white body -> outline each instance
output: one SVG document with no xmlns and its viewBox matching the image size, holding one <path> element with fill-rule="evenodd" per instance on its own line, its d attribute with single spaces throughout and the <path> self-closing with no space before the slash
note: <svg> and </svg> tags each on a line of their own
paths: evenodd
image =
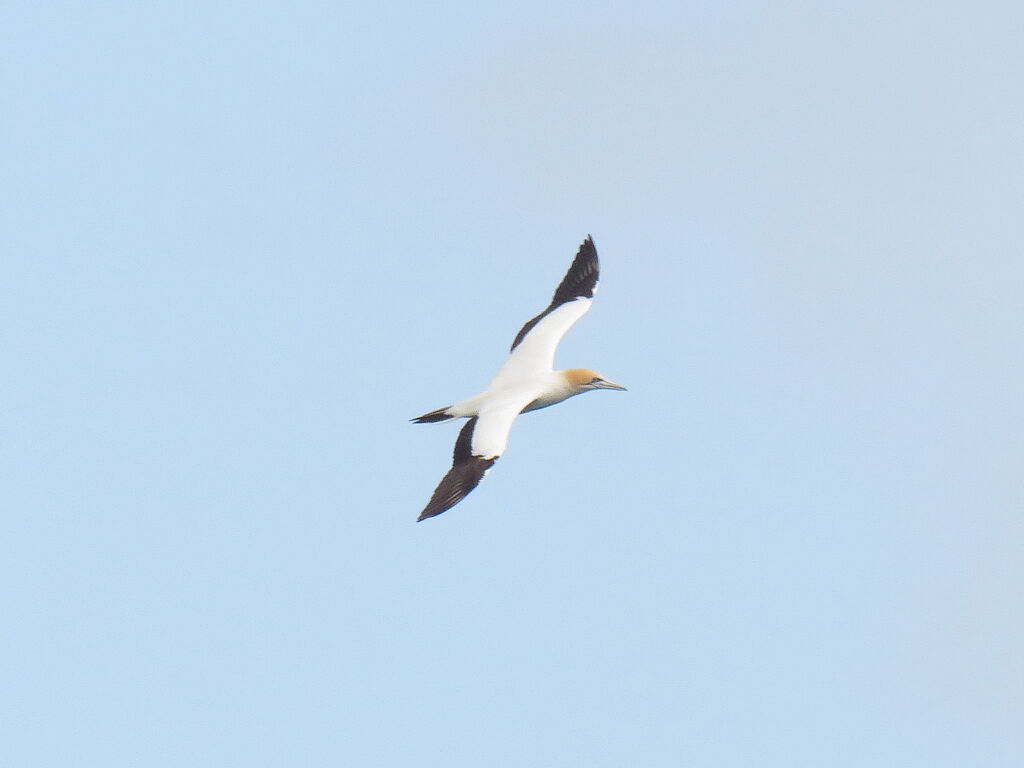
<svg viewBox="0 0 1024 768">
<path fill-rule="evenodd" d="M 553 367 L 555 351 L 560 340 L 576 321 L 588 311 L 592 302 L 591 298 L 578 298 L 559 307 L 547 315 L 530 330 L 499 370 L 487 390 L 450 407 L 447 412 L 453 417 L 480 417 L 472 434 L 472 454 L 494 459 L 504 453 L 513 421 L 520 413 L 553 405 L 585 390 L 574 386 L 564 371 L 555 371 Z"/>
</svg>

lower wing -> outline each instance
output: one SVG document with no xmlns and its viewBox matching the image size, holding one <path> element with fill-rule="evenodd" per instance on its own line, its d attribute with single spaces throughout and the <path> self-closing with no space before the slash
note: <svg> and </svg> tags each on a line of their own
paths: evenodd
<svg viewBox="0 0 1024 768">
<path fill-rule="evenodd" d="M 482 408 L 479 415 L 469 419 L 460 432 L 453 453 L 453 464 L 435 490 L 430 500 L 417 519 L 419 521 L 441 514 L 457 504 L 475 488 L 504 451 L 512 423 L 526 404 L 517 399 L 508 401 L 496 406 Z"/>
</svg>

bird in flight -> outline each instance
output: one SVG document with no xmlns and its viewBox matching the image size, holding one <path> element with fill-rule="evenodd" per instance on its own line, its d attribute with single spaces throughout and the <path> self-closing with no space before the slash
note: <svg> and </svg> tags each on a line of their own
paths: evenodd
<svg viewBox="0 0 1024 768">
<path fill-rule="evenodd" d="M 452 467 L 439 483 L 430 500 L 419 516 L 419 521 L 441 514 L 455 505 L 473 490 L 505 450 L 512 423 L 519 414 L 553 405 L 578 394 L 599 389 L 626 390 L 589 369 L 553 370 L 555 350 L 561 339 L 574 323 L 588 311 L 597 288 L 599 273 L 598 254 L 589 234 L 580 247 L 570 267 L 546 309 L 526 323 L 514 339 L 509 356 L 485 391 L 459 402 L 412 419 L 413 423 L 438 423 L 460 418 L 468 418 L 455 443 Z"/>
</svg>

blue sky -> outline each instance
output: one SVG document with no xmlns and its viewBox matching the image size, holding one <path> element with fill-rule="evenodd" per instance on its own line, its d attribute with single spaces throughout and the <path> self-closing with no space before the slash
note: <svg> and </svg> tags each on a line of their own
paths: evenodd
<svg viewBox="0 0 1024 768">
<path fill-rule="evenodd" d="M 10 3 L 0 14 L 3 159 L 0 278 L 0 489 L 3 496 L 0 763 L 21 766 L 834 766 L 1019 766 L 1024 758 L 1024 523 L 1023 118 L 1019 82 L 1024 14 L 1016 4 L 772 3 L 344 4 Z M 472 497 L 437 519 L 413 522 L 449 463 L 456 427 L 408 425 L 407 419 L 478 391 L 488 382 L 520 325 L 543 307 L 588 231 L 602 254 L 602 288 L 591 312 L 565 337 L 557 363 L 595 368 L 630 391 L 590 394 L 518 420 L 502 460 Z"/>
</svg>

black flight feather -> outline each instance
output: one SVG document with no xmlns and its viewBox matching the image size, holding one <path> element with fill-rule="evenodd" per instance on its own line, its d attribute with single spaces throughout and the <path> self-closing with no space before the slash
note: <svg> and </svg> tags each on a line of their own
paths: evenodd
<svg viewBox="0 0 1024 768">
<path fill-rule="evenodd" d="M 453 451 L 453 466 L 439 483 L 427 505 L 416 520 L 420 521 L 438 515 L 454 506 L 473 490 L 497 459 L 473 455 L 471 447 L 473 431 L 477 421 L 477 416 L 469 419 L 460 432 Z"/>
<path fill-rule="evenodd" d="M 562 305 L 581 297 L 592 298 L 599 278 L 599 267 L 597 251 L 589 234 L 580 247 L 567 273 L 556 290 L 549 306 L 541 313 L 526 323 L 516 336 L 511 348 L 513 352 L 529 332 L 547 315 Z"/>
</svg>

